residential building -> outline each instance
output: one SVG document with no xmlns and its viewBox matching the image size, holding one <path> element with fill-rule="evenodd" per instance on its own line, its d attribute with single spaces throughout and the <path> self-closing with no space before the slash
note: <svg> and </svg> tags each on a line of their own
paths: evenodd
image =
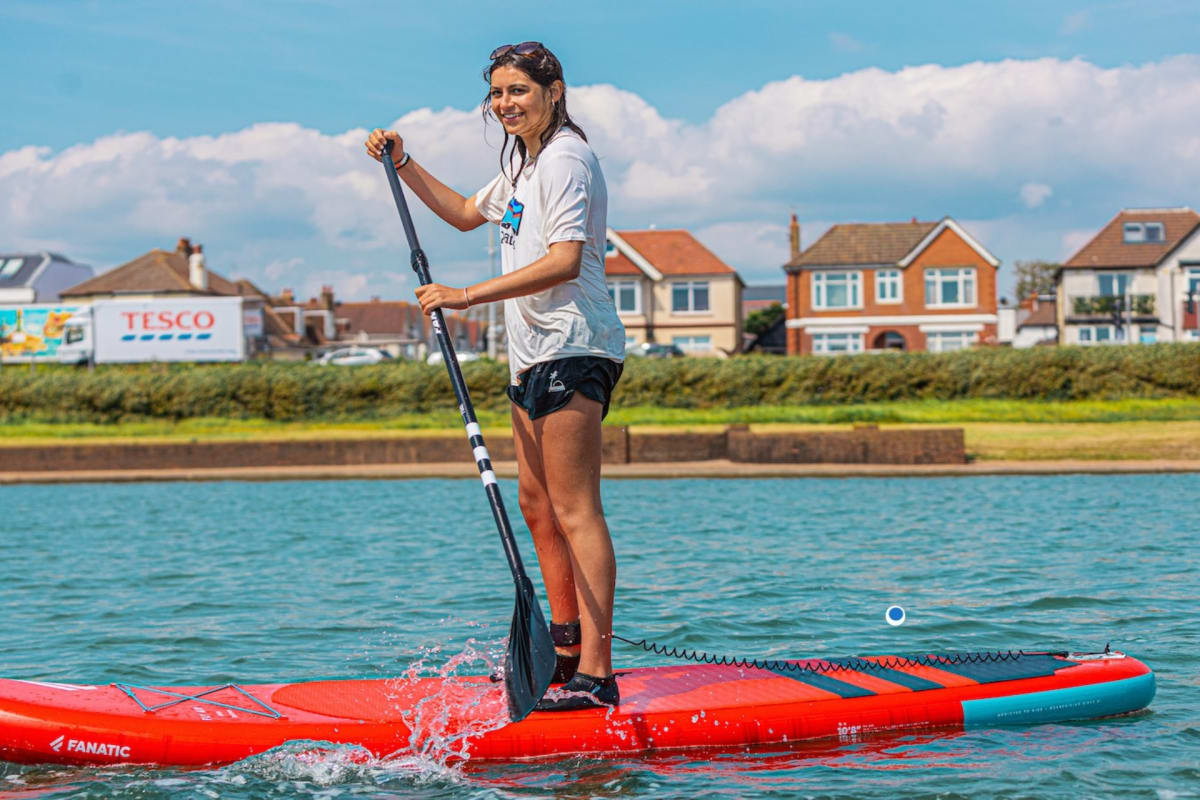
<svg viewBox="0 0 1200 800">
<path fill-rule="evenodd" d="M 1074 255 L 1064 263 L 1058 274 L 1057 323 L 1059 343 L 1088 345 L 1131 342 L 1144 343 L 1200 340 L 1195 311 L 1189 312 L 1188 293 L 1200 293 L 1200 215 L 1189 207 L 1123 209 Z"/>
<path fill-rule="evenodd" d="M 60 254 L 43 251 L 34 253 L 18 253 L 0 254 L 0 304 L 14 304 L 55 303 L 59 301 L 61 291 L 92 276 L 92 267 L 73 262 Z"/>
<path fill-rule="evenodd" d="M 1015 334 L 1010 342 L 1014 348 L 1027 348 L 1042 344 L 1056 344 L 1058 340 L 1057 311 L 1056 295 L 1045 295 L 1033 294 L 1021 302 L 1016 311 L 1016 318 Z"/>
<path fill-rule="evenodd" d="M 776 304 L 786 307 L 786 284 L 778 285 L 761 285 L 744 287 L 742 297 L 742 308 L 744 317 L 755 311 L 762 310 Z"/>
<path fill-rule="evenodd" d="M 798 221 L 792 215 L 792 257 L 783 267 L 787 274 L 787 350 L 789 354 L 831 354 L 893 349 L 948 351 L 997 340 L 996 272 L 1000 262 L 949 216 L 935 222 L 835 224 L 807 249 L 801 252 Z"/>
<path fill-rule="evenodd" d="M 272 309 L 296 335 L 305 338 L 318 351 L 327 351 L 350 345 L 361 345 L 383 350 L 398 358 L 422 359 L 438 347 L 431 337 L 429 318 L 421 312 L 419 304 L 401 301 L 385 301 L 375 296 L 368 302 L 349 302 L 336 300 L 332 286 L 323 286 L 319 296 L 300 303 L 296 300 L 291 289 L 285 289 L 277 296 L 271 298 Z M 486 349 L 486 323 L 454 312 L 445 314 L 446 326 L 456 350 L 479 352 Z"/>
<path fill-rule="evenodd" d="M 674 344 L 690 355 L 723 357 L 742 351 L 742 295 L 744 284 L 737 272 L 711 252 L 685 230 L 616 231 L 610 228 L 607 233 L 606 276 L 609 289 L 626 330 L 626 349 L 646 343 Z"/>
<path fill-rule="evenodd" d="M 87 305 L 99 299 L 125 299 L 130 300 L 195 296 L 243 296 L 244 331 L 247 338 L 247 354 L 252 355 L 268 349 L 271 336 L 287 333 L 286 328 L 264 311 L 267 305 L 267 296 L 249 281 L 232 281 L 208 268 L 202 246 L 182 237 L 173 251 L 154 249 L 132 260 L 61 291 L 62 300 Z"/>
</svg>

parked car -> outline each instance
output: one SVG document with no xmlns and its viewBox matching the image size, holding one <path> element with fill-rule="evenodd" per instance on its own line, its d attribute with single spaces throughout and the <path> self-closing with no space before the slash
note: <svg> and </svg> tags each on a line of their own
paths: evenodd
<svg viewBox="0 0 1200 800">
<path fill-rule="evenodd" d="M 628 349 L 626 354 L 629 356 L 653 358 L 665 358 L 682 357 L 686 355 L 677 345 L 671 344 L 651 343 L 647 342 Z"/>
<path fill-rule="evenodd" d="M 456 360 L 461 363 L 478 360 L 480 356 L 479 354 L 471 351 L 459 351 L 455 351 Z M 426 359 L 426 363 L 430 365 L 443 364 L 443 358 L 440 350 L 433 350 Z"/>
<path fill-rule="evenodd" d="M 347 347 L 327 352 L 315 362 L 321 365 L 351 366 L 356 365 L 377 364 L 392 359 L 390 354 L 374 348 L 360 347 Z"/>
</svg>

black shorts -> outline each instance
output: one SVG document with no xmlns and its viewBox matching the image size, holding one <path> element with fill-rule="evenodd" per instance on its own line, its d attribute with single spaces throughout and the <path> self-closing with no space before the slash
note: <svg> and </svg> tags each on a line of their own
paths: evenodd
<svg viewBox="0 0 1200 800">
<path fill-rule="evenodd" d="M 507 386 L 507 394 L 513 403 L 525 410 L 531 421 L 565 407 L 576 390 L 586 397 L 602 404 L 602 418 L 607 415 L 612 392 L 623 371 L 623 364 L 604 357 L 590 356 L 573 356 L 538 363 L 518 376 L 519 384 Z"/>
</svg>

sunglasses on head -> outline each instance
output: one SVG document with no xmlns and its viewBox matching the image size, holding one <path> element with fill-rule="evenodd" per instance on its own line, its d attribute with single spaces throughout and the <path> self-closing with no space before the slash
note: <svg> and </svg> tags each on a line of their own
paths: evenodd
<svg viewBox="0 0 1200 800">
<path fill-rule="evenodd" d="M 542 43 L 534 41 L 527 41 L 515 45 L 511 44 L 502 45 L 493 50 L 490 56 L 490 60 L 495 60 L 511 52 L 519 56 L 530 56 L 544 48 Z"/>
</svg>

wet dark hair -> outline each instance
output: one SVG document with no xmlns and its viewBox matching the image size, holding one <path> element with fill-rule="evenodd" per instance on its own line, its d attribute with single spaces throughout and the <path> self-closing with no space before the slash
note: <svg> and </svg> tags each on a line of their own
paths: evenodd
<svg viewBox="0 0 1200 800">
<path fill-rule="evenodd" d="M 495 69 L 506 66 L 514 67 L 527 75 L 536 83 L 548 90 L 555 81 L 563 81 L 563 91 L 560 99 L 553 104 L 550 123 L 541 134 L 540 143 L 543 148 L 560 130 L 567 127 L 587 142 L 587 138 L 582 128 L 571 119 L 567 111 L 566 87 L 560 62 L 548 48 L 543 46 L 529 55 L 519 55 L 512 49 L 493 60 L 482 74 L 490 86 L 482 104 L 482 112 L 485 119 L 491 114 L 491 76 Z M 520 154 L 521 162 L 515 173 L 509 176 L 514 186 L 519 175 L 527 165 L 527 146 L 520 137 L 512 136 L 505 130 L 500 156 L 501 172 L 507 176 L 514 150 Z M 509 146 L 510 138 L 514 140 L 512 150 Z"/>
</svg>

